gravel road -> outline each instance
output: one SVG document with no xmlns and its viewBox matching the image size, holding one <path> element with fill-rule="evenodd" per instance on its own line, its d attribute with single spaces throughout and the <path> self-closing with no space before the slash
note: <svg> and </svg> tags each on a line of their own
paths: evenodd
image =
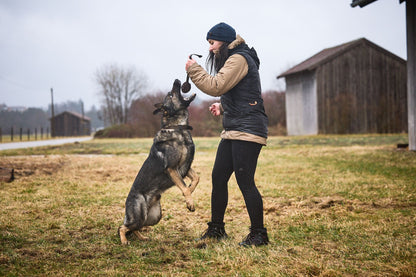
<svg viewBox="0 0 416 277">
<path fill-rule="evenodd" d="M 38 147 L 40 146 L 57 145 L 62 144 L 79 142 L 83 141 L 90 140 L 93 138 L 91 137 L 67 137 L 69 138 L 56 139 L 44 140 L 34 141 L 20 142 L 0 143 L 0 151 L 3 150 L 22 148 Z"/>
</svg>

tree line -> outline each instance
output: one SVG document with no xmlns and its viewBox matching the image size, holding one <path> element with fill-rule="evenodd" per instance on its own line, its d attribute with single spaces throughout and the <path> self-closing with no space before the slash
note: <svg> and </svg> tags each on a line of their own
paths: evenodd
<svg viewBox="0 0 416 277">
<path fill-rule="evenodd" d="M 89 110 L 85 111 L 84 114 L 91 119 L 91 124 L 93 131 L 101 129 L 105 126 L 105 136 L 114 137 L 152 137 L 160 129 L 160 115 L 153 115 L 154 108 L 154 104 L 162 101 L 166 95 L 166 92 L 156 92 L 158 93 L 146 94 L 134 100 L 129 107 L 128 114 L 124 123 L 111 124 L 108 118 L 104 120 L 105 110 L 102 106 L 98 109 L 94 106 Z M 11 128 L 16 131 L 20 129 L 27 130 L 42 129 L 46 130 L 50 128 L 51 107 L 49 105 L 48 109 L 34 108 L 29 108 L 24 111 L 14 111 L 0 110 L 0 127 L 3 134 L 10 134 Z M 216 136 L 222 131 L 221 117 L 213 117 L 207 108 L 216 100 L 204 100 L 206 101 L 195 102 L 189 107 L 190 117 L 190 124 L 193 128 L 193 136 Z M 285 105 L 284 106 L 285 97 L 284 93 L 276 91 L 267 91 L 263 95 L 266 113 L 269 119 L 269 135 L 286 135 L 286 130 Z M 79 101 L 69 101 L 55 105 L 55 114 L 67 111 L 75 112 L 82 115 L 82 100 Z"/>
<path fill-rule="evenodd" d="M 50 129 L 51 108 L 50 104 L 47 109 L 37 108 L 30 107 L 23 111 L 18 111 L 8 110 L 6 105 L 2 104 L 3 109 L 0 110 L 0 127 L 2 131 L 2 134 L 10 134 L 12 127 L 15 131 L 21 129 L 26 130 L 28 129 L 32 131 L 36 129 L 39 130 L 42 128 L 45 130 Z M 75 112 L 79 114 L 83 113 L 83 106 L 82 99 L 78 101 L 70 101 L 59 103 L 54 105 L 54 111 L 55 115 L 67 111 Z M 100 109 L 99 110 L 94 106 L 89 110 L 84 113 L 85 116 L 90 118 L 93 131 L 99 128 L 104 127 Z"/>
</svg>

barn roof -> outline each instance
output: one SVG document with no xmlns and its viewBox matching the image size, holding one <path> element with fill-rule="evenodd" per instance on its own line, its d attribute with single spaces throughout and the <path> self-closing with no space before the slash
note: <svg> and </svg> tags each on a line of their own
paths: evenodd
<svg viewBox="0 0 416 277">
<path fill-rule="evenodd" d="M 81 115 L 81 114 L 74 112 L 69 111 L 65 111 L 57 115 L 55 115 L 55 118 L 61 116 L 65 114 L 69 114 L 75 117 L 86 120 L 90 121 L 91 119 L 89 117 Z"/>
<path fill-rule="evenodd" d="M 378 1 L 376 0 L 353 0 L 351 4 L 352 7 L 358 6 L 357 5 L 361 7 L 361 8 L 373 2 Z"/>
<path fill-rule="evenodd" d="M 384 49 L 368 40 L 364 38 L 362 38 L 349 42 L 333 47 L 324 49 L 306 60 L 284 72 L 276 78 L 286 77 L 286 76 L 305 71 L 310 71 L 315 69 L 319 66 L 333 59 L 355 47 L 362 44 L 366 44 L 377 49 L 382 52 L 383 52 L 387 55 L 393 56 L 395 59 L 399 59 L 401 62 L 405 63 L 406 61 L 390 52 Z"/>
<path fill-rule="evenodd" d="M 362 8 L 369 4 L 370 4 L 378 0 L 352 0 L 351 6 L 353 7 L 360 6 L 360 8 Z M 406 0 L 399 0 L 399 3 L 401 3 L 405 1 Z"/>
</svg>

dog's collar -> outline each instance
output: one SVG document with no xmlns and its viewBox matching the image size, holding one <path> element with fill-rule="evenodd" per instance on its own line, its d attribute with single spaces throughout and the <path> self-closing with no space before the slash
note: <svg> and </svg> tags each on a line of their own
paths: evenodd
<svg viewBox="0 0 416 277">
<path fill-rule="evenodd" d="M 193 130 L 193 127 L 189 125 L 177 125 L 175 126 L 167 126 L 162 129 L 166 130 L 170 129 L 177 130 Z"/>
</svg>

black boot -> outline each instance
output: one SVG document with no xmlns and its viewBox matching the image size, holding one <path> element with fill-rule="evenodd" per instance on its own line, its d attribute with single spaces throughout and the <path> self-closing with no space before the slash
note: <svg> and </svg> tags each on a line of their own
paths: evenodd
<svg viewBox="0 0 416 277">
<path fill-rule="evenodd" d="M 238 245 L 242 246 L 246 246 L 245 247 L 253 245 L 254 246 L 268 245 L 269 241 L 266 228 L 260 228 L 254 229 L 250 228 L 250 232 L 244 240 Z"/>
<path fill-rule="evenodd" d="M 224 225 L 226 224 L 222 223 L 217 223 L 209 222 L 208 224 L 208 228 L 201 237 L 200 240 L 211 239 L 215 239 L 219 240 L 223 239 L 228 238 L 228 236 L 225 231 Z"/>
</svg>

